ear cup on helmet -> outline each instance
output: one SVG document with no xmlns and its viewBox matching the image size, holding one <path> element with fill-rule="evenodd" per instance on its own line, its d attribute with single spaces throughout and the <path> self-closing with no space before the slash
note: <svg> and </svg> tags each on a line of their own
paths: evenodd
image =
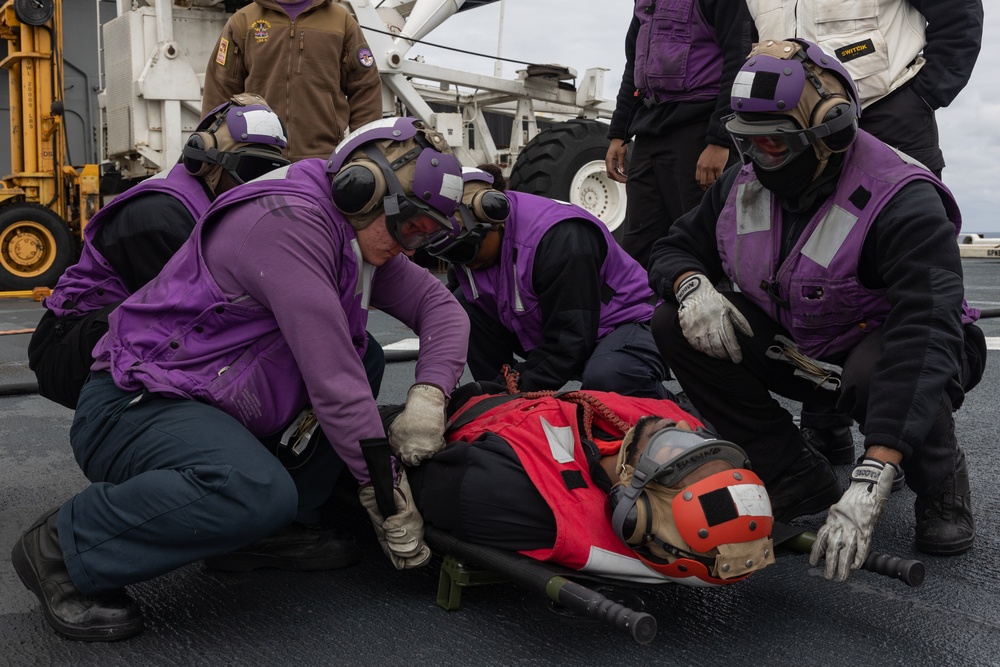
<svg viewBox="0 0 1000 667">
<path fill-rule="evenodd" d="M 510 201 L 503 193 L 493 189 L 483 189 L 472 195 L 471 208 L 474 215 L 480 222 L 496 225 L 504 223 L 510 215 Z"/>
<path fill-rule="evenodd" d="M 384 175 L 378 165 L 364 160 L 357 160 L 346 165 L 335 176 L 332 183 L 332 199 L 335 206 L 342 212 L 349 215 L 354 215 L 368 213 L 381 203 L 387 192 L 387 187 Z"/>
<path fill-rule="evenodd" d="M 200 177 L 206 176 L 214 167 L 218 166 L 217 161 L 208 156 L 207 150 L 217 147 L 214 134 L 207 132 L 196 132 L 189 137 L 182 151 L 182 158 L 185 169 L 193 176 Z"/>
<path fill-rule="evenodd" d="M 830 135 L 820 140 L 828 149 L 834 152 L 842 152 L 850 146 L 856 136 L 858 125 L 857 116 L 852 103 L 845 98 L 838 95 L 822 101 L 814 108 L 812 122 L 814 126 L 834 121 L 845 115 L 853 115 L 853 120 L 849 126 Z"/>
<path fill-rule="evenodd" d="M 624 516 L 620 523 L 614 522 L 613 528 L 619 537 L 628 545 L 634 547 L 642 546 L 645 542 L 644 536 L 651 531 L 651 515 L 648 498 L 645 493 L 640 493 L 635 503 Z M 620 502 L 630 502 L 624 492 L 626 487 L 622 485 L 617 485 L 611 491 L 608 498 L 610 513 L 614 518 L 616 508 Z"/>
</svg>

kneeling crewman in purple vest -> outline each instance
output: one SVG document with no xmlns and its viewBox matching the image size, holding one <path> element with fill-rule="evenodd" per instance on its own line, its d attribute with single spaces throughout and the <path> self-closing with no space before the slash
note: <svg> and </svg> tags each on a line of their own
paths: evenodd
<svg viewBox="0 0 1000 667">
<path fill-rule="evenodd" d="M 966 306 L 957 237 L 962 219 L 951 193 L 930 171 L 857 128 L 860 107 L 854 83 L 838 60 L 808 41 L 798 39 L 757 44 L 736 78 L 732 92 L 733 115 L 727 125 L 745 165 L 728 170 L 708 191 L 700 206 L 680 219 L 655 247 L 649 268 L 651 286 L 664 300 L 651 321 L 657 345 L 696 408 L 721 436 L 741 444 L 768 489 L 777 522 L 830 509 L 810 556 L 814 565 L 825 558 L 825 577 L 843 581 L 864 562 L 880 514 L 901 471 L 916 496 L 916 548 L 926 553 L 951 556 L 970 549 L 975 535 L 965 455 L 957 442 L 952 414 L 981 377 L 985 361 L 985 336 L 974 323 L 979 312 Z M 821 396 L 860 423 L 866 446 L 844 494 L 830 465 L 805 442 L 791 415 L 769 393 L 809 402 Z"/>
<path fill-rule="evenodd" d="M 108 313 L 157 274 L 189 236 L 196 223 L 215 198 L 234 187 L 290 162 L 284 156 L 286 137 L 282 121 L 260 96 L 243 93 L 210 111 L 187 140 L 178 164 L 133 186 L 102 208 L 86 225 L 80 261 L 65 272 L 44 302 L 46 310 L 28 346 L 29 366 L 36 374 L 40 394 L 66 407 L 75 408 L 92 363 L 94 346 L 108 330 Z"/>
<path fill-rule="evenodd" d="M 572 380 L 581 380 L 581 388 L 664 399 L 673 396 L 662 383 L 670 377 L 652 338 L 649 323 L 657 298 L 649 287 L 644 269 L 620 248 L 601 221 L 580 208 L 564 202 L 504 189 L 501 175 L 467 167 L 464 171 L 465 193 L 455 221 L 461 232 L 428 246 L 428 253 L 449 262 L 458 285 L 454 293 L 469 315 L 472 330 L 468 352 L 469 369 L 475 381 L 507 381 L 501 373 L 509 373 L 520 391 L 556 390 Z"/>
<path fill-rule="evenodd" d="M 442 136 L 411 117 L 372 122 L 346 137 L 328 160 L 305 159 L 238 187 L 215 201 L 163 271 L 111 313 L 108 333 L 97 345 L 91 374 L 82 391 L 70 436 L 74 455 L 92 485 L 41 517 L 16 543 L 11 558 L 22 581 L 39 599 L 48 622 L 64 637 L 94 641 L 122 639 L 142 630 L 142 613 L 123 588 L 201 559 L 226 569 L 250 569 L 264 564 L 292 569 L 334 568 L 355 564 L 359 553 L 352 537 L 304 525 L 330 493 L 342 465 L 360 485 L 359 494 L 385 551 L 397 569 L 422 566 L 431 556 L 402 471 L 397 480 L 397 512 L 386 519 L 378 510 L 361 444 L 386 440 L 365 367 L 367 309 L 378 307 L 410 327 L 422 339 L 414 384 L 387 440 L 396 455 L 412 465 L 444 446 L 446 400 L 463 372 L 469 328 L 467 316 L 441 282 L 406 256 L 452 231 L 451 218 L 462 197 L 461 167 Z M 313 451 L 287 466 L 304 447 Z M 307 424 L 314 414 L 318 429 Z"/>
</svg>

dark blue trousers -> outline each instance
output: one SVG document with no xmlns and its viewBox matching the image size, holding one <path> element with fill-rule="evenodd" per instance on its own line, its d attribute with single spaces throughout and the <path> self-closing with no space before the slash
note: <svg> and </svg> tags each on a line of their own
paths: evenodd
<svg viewBox="0 0 1000 667">
<path fill-rule="evenodd" d="M 278 531 L 297 518 L 306 522 L 317 517 L 345 466 L 320 431 L 304 460 L 283 462 L 234 418 L 215 408 L 195 401 L 170 398 L 146 392 L 126 392 L 117 387 L 109 373 L 93 373 L 83 387 L 70 435 L 75 459 L 92 485 L 63 504 L 58 517 L 58 534 L 69 574 L 80 591 L 89 594 L 147 580 L 187 564 L 237 549 Z M 384 353 L 373 339 L 363 362 L 375 394 L 384 371 Z"/>
</svg>

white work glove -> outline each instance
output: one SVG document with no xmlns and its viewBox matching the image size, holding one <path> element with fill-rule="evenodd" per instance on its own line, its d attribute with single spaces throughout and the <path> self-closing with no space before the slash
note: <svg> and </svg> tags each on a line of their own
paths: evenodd
<svg viewBox="0 0 1000 667">
<path fill-rule="evenodd" d="M 434 386 L 425 384 L 414 384 L 408 392 L 404 410 L 389 426 L 388 438 L 392 452 L 407 465 L 415 466 L 443 448 L 445 444 L 444 435 L 446 424 L 446 401 L 444 393 Z"/>
<path fill-rule="evenodd" d="M 896 475 L 896 465 L 865 457 L 852 472 L 850 485 L 839 501 L 830 508 L 826 522 L 819 530 L 810 554 L 809 565 L 816 566 L 825 555 L 826 563 L 824 577 L 829 580 L 846 581 L 851 570 L 858 569 L 864 562 L 868 554 L 875 525 L 891 493 L 893 479 Z"/>
<path fill-rule="evenodd" d="M 374 488 L 371 484 L 361 487 L 358 497 L 368 513 L 383 551 L 398 570 L 415 568 L 425 565 L 431 557 L 431 551 L 424 541 L 424 525 L 423 520 L 413 503 L 411 490 L 404 472 L 400 471 L 399 480 L 394 488 L 396 513 L 387 518 L 383 517 L 377 505 Z"/>
<path fill-rule="evenodd" d="M 717 291 L 704 274 L 694 274 L 684 279 L 677 287 L 676 296 L 679 303 L 678 317 L 683 334 L 693 348 L 711 357 L 721 359 L 729 358 L 735 363 L 742 362 L 742 351 L 735 337 L 734 326 L 747 336 L 752 336 L 753 332 L 747 320 L 724 296 Z"/>
</svg>

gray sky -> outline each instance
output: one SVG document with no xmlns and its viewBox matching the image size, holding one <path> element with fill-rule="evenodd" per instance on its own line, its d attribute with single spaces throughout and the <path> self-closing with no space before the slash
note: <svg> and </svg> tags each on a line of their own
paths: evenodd
<svg viewBox="0 0 1000 667">
<path fill-rule="evenodd" d="M 1000 32 L 1000 20 L 996 13 L 987 11 L 982 51 L 971 81 L 951 106 L 937 112 L 941 143 L 947 164 L 943 178 L 955 195 L 963 211 L 963 231 L 1000 234 L 1000 166 L 994 165 L 1000 156 Z M 603 67 L 609 70 L 605 75 L 605 97 L 614 100 L 624 67 L 624 39 L 631 17 L 633 3 L 625 0 L 585 3 L 578 0 L 505 0 L 501 57 L 537 63 L 556 63 L 573 68 L 580 74 L 590 67 Z M 430 42 L 492 55 L 497 53 L 500 7 L 499 2 L 454 16 L 424 39 Z M 418 45 L 410 54 L 423 54 L 428 63 L 492 75 L 495 61 Z M 503 63 L 502 76 L 512 79 L 521 65 Z"/>
</svg>

